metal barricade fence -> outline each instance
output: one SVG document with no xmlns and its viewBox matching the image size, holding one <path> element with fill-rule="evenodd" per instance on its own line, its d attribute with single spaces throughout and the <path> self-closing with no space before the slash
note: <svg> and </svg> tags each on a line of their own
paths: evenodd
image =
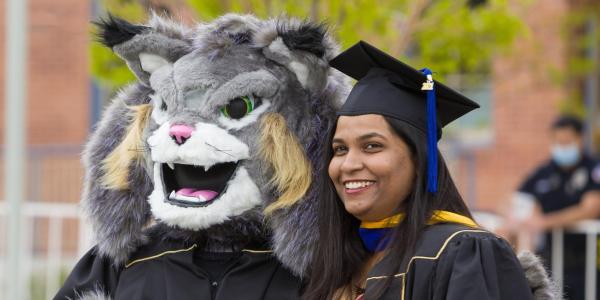
<svg viewBox="0 0 600 300">
<path fill-rule="evenodd" d="M 63 245 L 65 224 L 67 220 L 79 220 L 80 214 L 77 204 L 65 203 L 24 203 L 21 225 L 22 261 L 21 278 L 20 282 L 25 292 L 25 299 L 50 299 L 61 286 L 65 273 L 70 270 L 78 258 L 91 247 L 90 231 L 85 222 L 78 222 L 78 244 L 76 252 L 65 255 Z M 34 249 L 35 229 L 35 220 L 48 219 L 48 225 L 46 239 L 46 249 L 40 253 Z M 0 216 L 5 220 L 6 211 L 4 203 L 0 201 Z M 12 274 L 1 274 L 0 278 L 3 284 L 6 277 Z M 0 265 L 4 266 L 4 257 L 0 255 Z M 40 277 L 43 281 L 39 282 Z M 1 226 L 3 231 L 5 227 Z"/>
<path fill-rule="evenodd" d="M 598 258 L 598 234 L 600 234 L 600 220 L 584 220 L 565 228 L 557 228 L 552 231 L 552 242 L 551 246 L 552 250 L 551 262 L 552 266 L 551 275 L 554 282 L 559 290 L 559 294 L 563 294 L 564 268 L 564 233 L 572 233 L 583 234 L 586 236 L 585 283 L 585 300 L 596 300 L 597 290 L 596 282 Z M 493 232 L 505 225 L 507 221 L 500 216 L 493 213 L 478 211 L 474 211 L 473 215 L 476 221 L 485 228 Z M 525 249 L 532 252 L 536 243 L 530 233 L 525 231 L 519 231 L 516 237 L 517 252 Z"/>
<path fill-rule="evenodd" d="M 552 273 L 554 279 L 562 294 L 564 272 L 564 262 L 563 258 L 564 252 L 564 233 L 570 233 L 586 234 L 585 285 L 585 300 L 595 300 L 597 295 L 596 278 L 597 274 L 598 236 L 600 233 L 600 221 L 596 220 L 584 220 L 565 228 L 557 228 L 552 231 Z"/>
<path fill-rule="evenodd" d="M 78 203 L 82 184 L 83 171 L 80 162 L 81 145 L 57 145 L 30 148 L 27 154 L 28 163 L 26 193 L 27 197 L 22 206 L 19 234 L 21 243 L 21 251 L 19 277 L 19 288 L 22 299 L 51 299 L 60 287 L 65 276 L 70 271 L 77 259 L 91 247 L 91 231 L 85 222 L 80 221 L 81 215 Z M 6 262 L 7 206 L 5 200 L 0 198 L 0 268 L 4 269 Z M 14 274 L 0 273 L 0 291 L 6 290 L 6 279 Z M 6 296 L 0 292 L 0 299 Z"/>
</svg>

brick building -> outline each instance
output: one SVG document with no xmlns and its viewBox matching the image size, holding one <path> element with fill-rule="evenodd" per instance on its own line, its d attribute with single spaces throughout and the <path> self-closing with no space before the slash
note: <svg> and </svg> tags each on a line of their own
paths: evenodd
<svg viewBox="0 0 600 300">
<path fill-rule="evenodd" d="M 29 20 L 28 83 L 28 99 L 27 107 L 28 133 L 27 142 L 31 145 L 66 144 L 81 144 L 85 139 L 89 129 L 90 101 L 87 46 L 90 39 L 89 33 L 89 25 L 91 6 L 88 1 L 64 0 L 59 1 L 41 0 L 29 0 Z M 0 76 L 0 92 L 4 97 L 4 71 Z M 4 21 L 0 25 L 0 40 L 4 40 Z M 5 0 L 0 2 L 0 14 L 4 15 Z M 4 70 L 4 58 L 0 63 L 0 69 Z M 0 48 L 0 55 L 4 56 L 4 47 Z M 0 139 L 4 134 L 3 129 L 0 133 Z"/>
<path fill-rule="evenodd" d="M 474 160 L 474 172 L 461 171 L 458 177 L 462 192 L 472 189 L 476 208 L 495 211 L 503 203 L 509 200 L 513 192 L 524 177 L 549 155 L 550 139 L 548 132 L 549 125 L 559 113 L 559 103 L 568 97 L 567 91 L 556 83 L 550 76 L 551 72 L 564 70 L 567 59 L 567 53 L 563 21 L 570 9 L 568 1 L 556 0 L 534 1 L 530 6 L 524 7 L 517 6 L 517 10 L 526 24 L 528 32 L 516 41 L 515 48 L 508 54 L 499 56 L 493 61 L 492 75 L 491 143 L 469 153 Z M 464 169 L 466 162 L 461 162 Z"/>
</svg>

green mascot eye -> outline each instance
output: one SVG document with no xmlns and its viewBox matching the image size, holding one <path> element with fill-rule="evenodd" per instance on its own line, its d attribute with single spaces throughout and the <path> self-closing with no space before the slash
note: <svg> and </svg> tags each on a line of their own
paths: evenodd
<svg viewBox="0 0 600 300">
<path fill-rule="evenodd" d="M 228 104 L 221 108 L 221 111 L 224 116 L 231 119 L 240 119 L 252 112 L 257 104 L 253 97 L 249 96 L 243 96 L 241 97 L 237 97 L 231 100 Z"/>
</svg>

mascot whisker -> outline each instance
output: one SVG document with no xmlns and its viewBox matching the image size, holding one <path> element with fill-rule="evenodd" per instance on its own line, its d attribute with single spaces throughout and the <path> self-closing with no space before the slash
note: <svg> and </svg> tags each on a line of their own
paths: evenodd
<svg viewBox="0 0 600 300">
<path fill-rule="evenodd" d="M 325 134 L 333 125 L 335 110 L 350 88 L 345 78 L 328 67 L 328 62 L 339 50 L 324 26 L 286 18 L 261 20 L 249 15 L 228 14 L 211 22 L 189 27 L 154 15 L 146 25 L 136 25 L 112 16 L 98 23 L 100 40 L 126 62 L 139 81 L 121 90 L 106 110 L 85 148 L 83 160 L 86 172 L 82 204 L 93 225 L 97 245 L 81 259 L 55 298 L 60 299 L 297 299 L 301 281 L 310 265 L 312 248 L 318 239 L 316 227 L 316 192 L 322 179 L 316 177 L 324 167 L 320 160 Z"/>
</svg>

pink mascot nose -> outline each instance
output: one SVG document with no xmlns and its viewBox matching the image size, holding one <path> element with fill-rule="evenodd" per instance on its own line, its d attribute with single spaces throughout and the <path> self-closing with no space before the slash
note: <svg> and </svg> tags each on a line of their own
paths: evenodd
<svg viewBox="0 0 600 300">
<path fill-rule="evenodd" d="M 169 130 L 169 134 L 174 141 L 179 145 L 182 145 L 186 140 L 190 138 L 194 129 L 193 127 L 186 125 L 172 125 Z"/>
</svg>

